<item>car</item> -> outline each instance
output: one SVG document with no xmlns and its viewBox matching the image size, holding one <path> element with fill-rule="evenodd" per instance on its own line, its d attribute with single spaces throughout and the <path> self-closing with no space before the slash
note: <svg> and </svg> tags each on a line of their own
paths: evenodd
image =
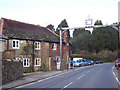
<svg viewBox="0 0 120 90">
<path fill-rule="evenodd" d="M 116 61 L 115 59 L 115 68 L 118 64 L 118 67 L 120 67 L 120 59 L 119 57 Z"/>
<path fill-rule="evenodd" d="M 81 59 L 83 60 L 79 60 L 81 64 L 81 66 L 85 66 L 86 63 L 85 60 Z"/>
<path fill-rule="evenodd" d="M 96 64 L 100 64 L 104 62 L 102 60 L 98 60 L 97 62 L 96 60 Z"/>
<path fill-rule="evenodd" d="M 89 65 L 94 65 L 94 62 L 90 60 L 91 61 L 86 61 L 86 66 Z"/>
<path fill-rule="evenodd" d="M 81 62 L 79 60 L 77 61 L 73 61 L 73 66 L 76 67 L 80 67 L 81 66 Z"/>
</svg>

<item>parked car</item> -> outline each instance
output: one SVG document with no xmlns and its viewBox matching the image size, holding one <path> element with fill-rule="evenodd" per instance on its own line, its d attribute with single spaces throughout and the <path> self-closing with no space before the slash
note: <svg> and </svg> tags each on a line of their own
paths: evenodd
<svg viewBox="0 0 120 90">
<path fill-rule="evenodd" d="M 81 61 L 80 59 L 81 66 L 85 66 L 86 64 L 85 60 L 83 58 Z"/>
<path fill-rule="evenodd" d="M 98 60 L 97 62 L 96 60 L 96 64 L 100 64 L 104 62 L 102 60 Z"/>
<path fill-rule="evenodd" d="M 76 67 L 80 67 L 81 66 L 81 62 L 79 61 L 73 61 L 73 66 Z"/>
<path fill-rule="evenodd" d="M 115 67 L 118 65 L 120 68 L 120 59 L 119 57 L 116 61 L 115 59 Z"/>
<path fill-rule="evenodd" d="M 90 60 L 91 61 L 86 61 L 86 65 L 94 65 L 94 62 Z"/>
</svg>

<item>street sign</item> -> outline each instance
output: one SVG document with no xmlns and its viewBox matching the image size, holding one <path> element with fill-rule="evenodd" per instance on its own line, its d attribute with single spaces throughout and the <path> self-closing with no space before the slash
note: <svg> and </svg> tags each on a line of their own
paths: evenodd
<svg viewBox="0 0 120 90">
<path fill-rule="evenodd" d="M 85 28 L 86 26 L 85 30 L 89 30 L 92 34 L 93 28 L 92 29 L 93 24 L 93 20 L 89 15 L 85 20 Z"/>
</svg>

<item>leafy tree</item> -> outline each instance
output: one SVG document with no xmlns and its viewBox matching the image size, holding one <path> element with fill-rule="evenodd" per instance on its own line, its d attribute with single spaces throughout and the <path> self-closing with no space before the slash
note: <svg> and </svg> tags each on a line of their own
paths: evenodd
<svg viewBox="0 0 120 90">
<path fill-rule="evenodd" d="M 109 50 L 113 51 L 117 49 L 118 49 L 118 32 L 114 29 L 110 27 L 105 27 L 107 28 L 98 28 L 93 30 L 93 34 L 91 35 L 90 42 L 90 47 L 91 49 L 97 51 L 95 52 L 99 52 L 101 50 Z"/>
<path fill-rule="evenodd" d="M 58 28 L 63 27 L 69 27 L 67 22 L 65 18 L 64 20 L 62 20 L 60 24 L 58 26 L 56 30 L 56 33 L 59 34 L 59 32 Z M 68 31 L 68 40 L 70 40 L 70 31 L 68 29 L 67 33 Z"/>
<path fill-rule="evenodd" d="M 73 39 L 71 40 L 72 46 L 72 52 L 75 53 L 79 53 L 81 49 L 82 50 L 87 50 L 88 52 L 89 48 L 89 39 L 91 34 L 90 31 L 87 31 L 83 29 L 76 29 L 73 33 Z"/>
<path fill-rule="evenodd" d="M 93 25 L 103 25 L 102 21 L 100 20 L 96 20 L 95 24 Z"/>
<path fill-rule="evenodd" d="M 55 32 L 55 30 L 54 25 L 50 24 L 46 27 Z"/>
</svg>

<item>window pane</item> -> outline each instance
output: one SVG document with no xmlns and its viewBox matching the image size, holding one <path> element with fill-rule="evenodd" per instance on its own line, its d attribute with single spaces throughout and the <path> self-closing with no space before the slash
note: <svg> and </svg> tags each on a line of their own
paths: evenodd
<svg viewBox="0 0 120 90">
<path fill-rule="evenodd" d="M 35 48 L 37 48 L 37 43 L 35 43 Z"/>
<path fill-rule="evenodd" d="M 36 60 L 36 66 L 37 64 L 37 58 Z"/>
<path fill-rule="evenodd" d="M 26 59 L 24 59 L 24 66 L 26 66 Z"/>
<path fill-rule="evenodd" d="M 25 66 L 28 66 L 28 58 L 26 61 L 27 65 Z"/>
<path fill-rule="evenodd" d="M 39 41 L 37 47 L 38 45 L 38 50 L 39 48 Z"/>
<path fill-rule="evenodd" d="M 54 44 L 52 44 L 52 49 L 54 49 Z"/>
<path fill-rule="evenodd" d="M 40 42 L 35 42 L 35 49 L 40 49 Z"/>
<path fill-rule="evenodd" d="M 55 51 L 57 48 L 57 44 L 54 44 Z"/>
<path fill-rule="evenodd" d="M 16 47 L 18 47 L 18 41 L 16 41 Z"/>
<path fill-rule="evenodd" d="M 13 47 L 15 47 L 15 41 L 13 41 Z"/>
</svg>

